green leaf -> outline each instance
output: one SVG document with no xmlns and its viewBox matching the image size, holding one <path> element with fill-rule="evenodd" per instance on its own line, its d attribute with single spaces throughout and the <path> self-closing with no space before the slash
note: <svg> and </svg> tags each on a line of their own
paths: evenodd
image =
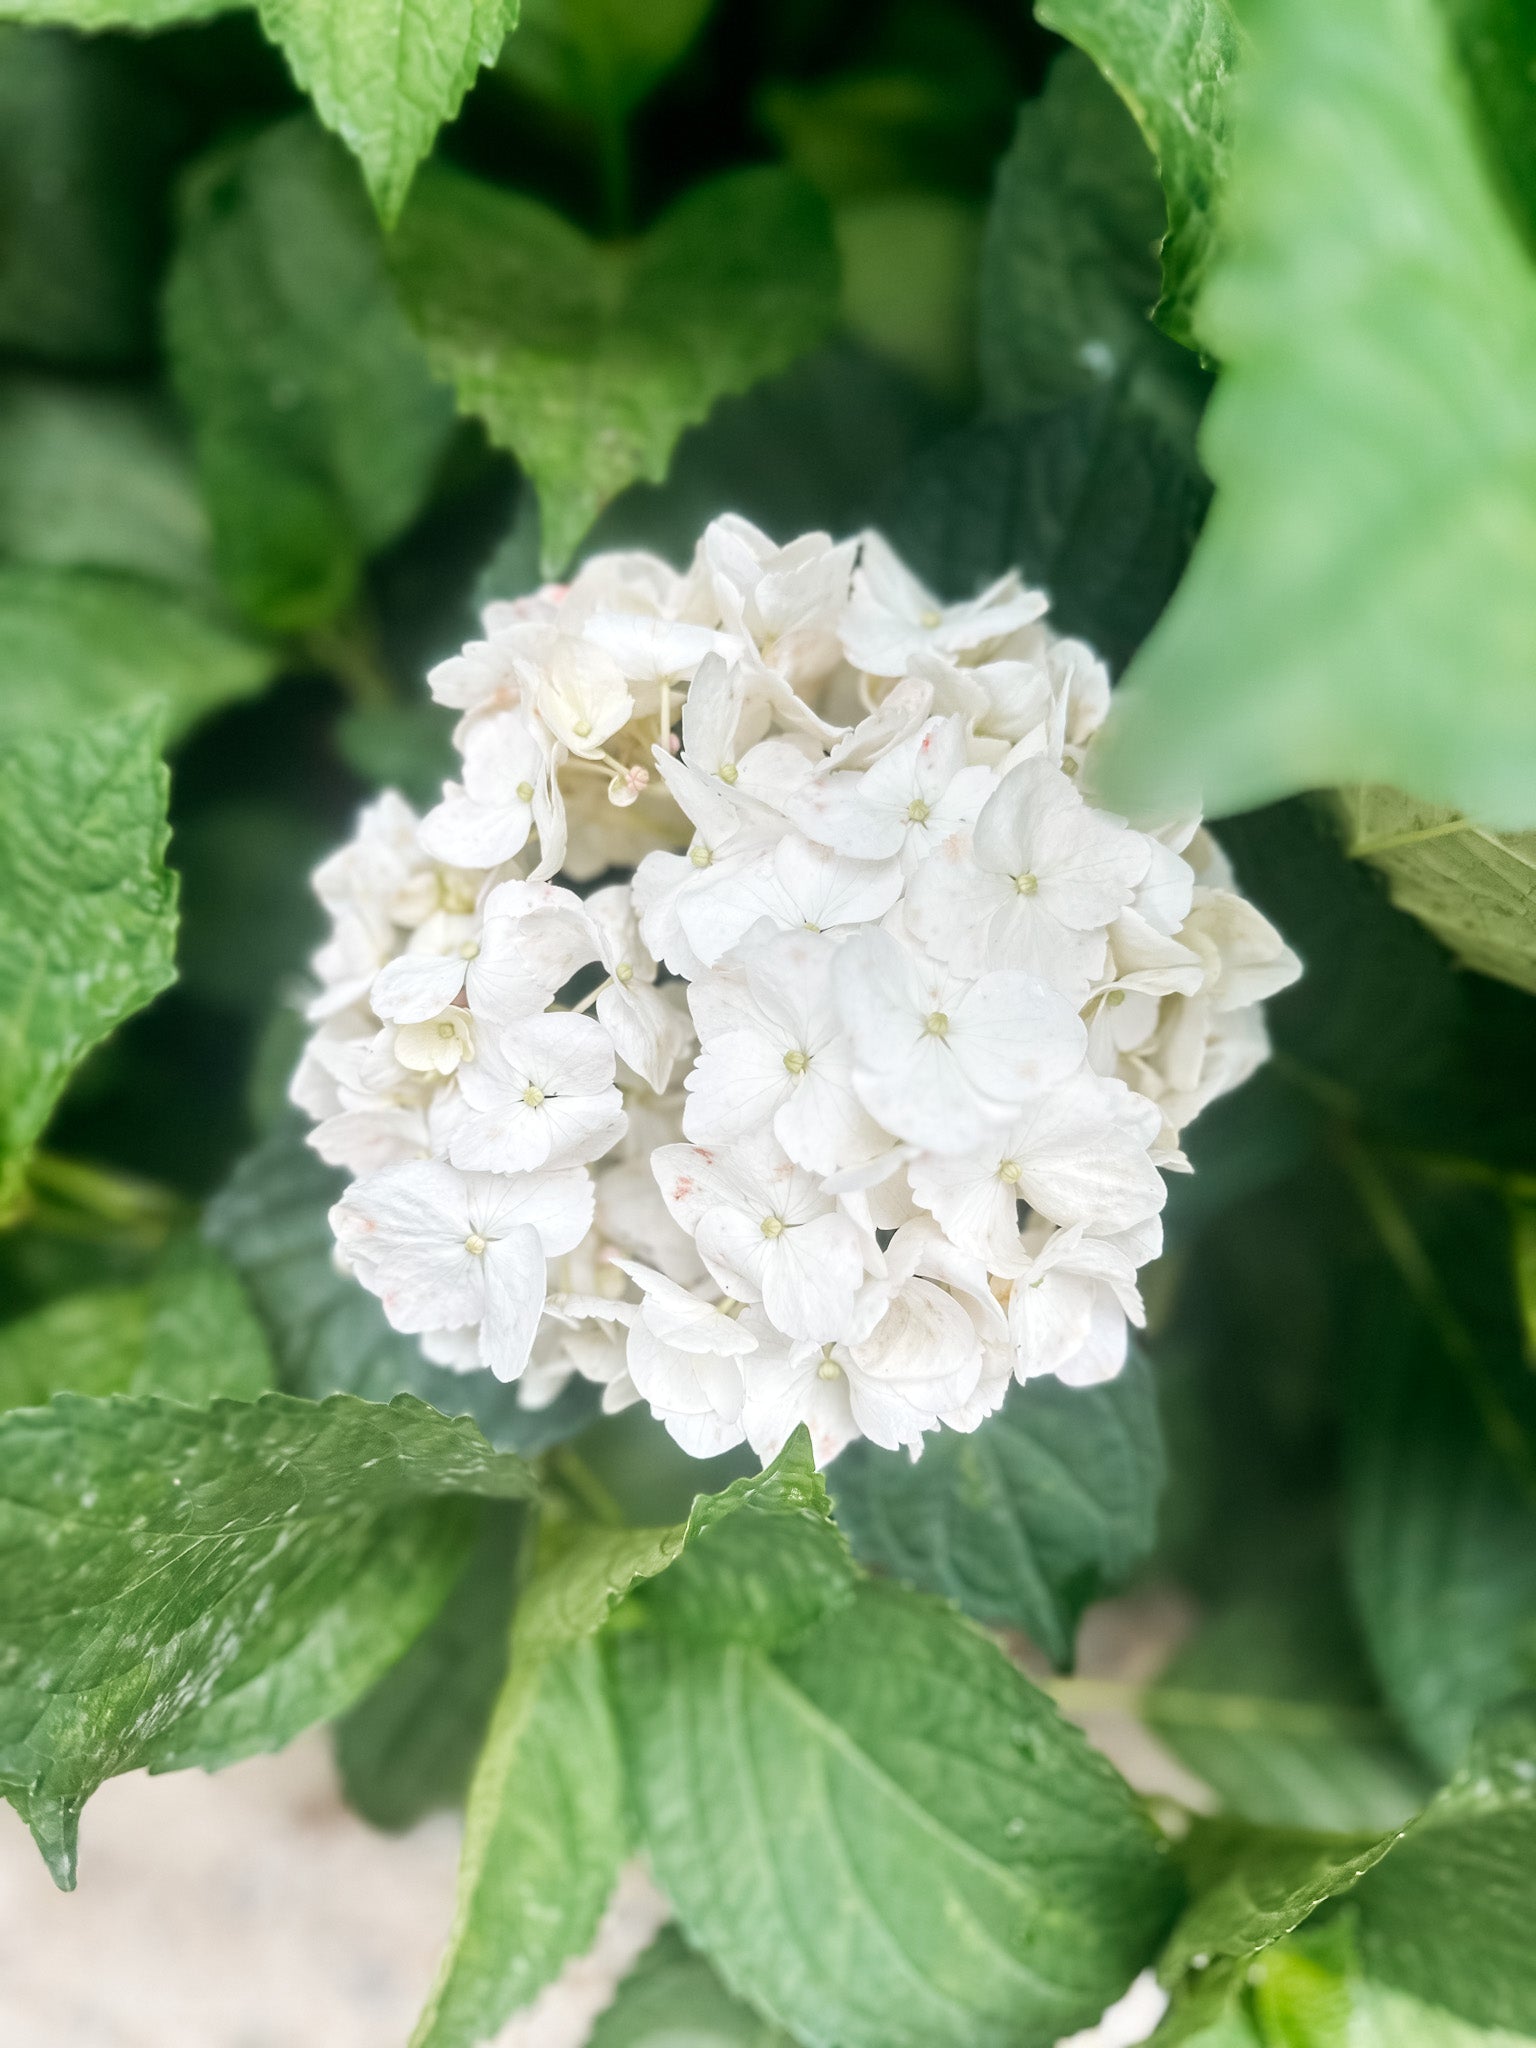
<svg viewBox="0 0 1536 2048">
<path fill-rule="evenodd" d="M 436 1618 L 399 1661 L 335 1726 L 336 1755 L 348 1803 L 375 1827 L 406 1830 L 434 1809 L 462 1805 L 506 1671 L 510 1622 L 518 1590 L 518 1561 L 525 1521 L 519 1508 L 487 1508 L 475 1549 Z"/>
<path fill-rule="evenodd" d="M 1252 1823 L 1317 1831 L 1384 1831 L 1402 1824 L 1423 1805 L 1432 1784 L 1398 1742 L 1375 1703 L 1371 1677 L 1342 1598 L 1314 1573 L 1299 1597 L 1247 1597 L 1213 1616 L 1167 1666 L 1146 1698 L 1145 1717 L 1177 1755 L 1220 1796 L 1224 1809 Z"/>
<path fill-rule="evenodd" d="M 18 377 L 0 387 L 0 555 L 50 568 L 90 568 L 125 572 L 206 598 L 214 593 L 210 530 L 188 453 L 159 402 L 133 393 Z"/>
<path fill-rule="evenodd" d="M 571 1957 L 589 1946 L 628 1847 L 622 1768 L 593 1636 L 637 1580 L 664 1568 L 678 1548 L 679 1532 L 583 1530 L 559 1559 L 531 1583 L 513 1627 L 510 1665 L 470 1787 L 455 1920 L 437 1979 L 412 2040 L 412 2048 L 470 2048 L 494 2034 L 512 2011 L 531 2000 Z"/>
<path fill-rule="evenodd" d="M 367 201 L 343 152 L 304 117 L 294 117 L 200 162 L 184 186 L 178 247 L 166 294 L 167 331 L 175 383 L 192 417 L 203 487 L 213 516 L 218 564 L 233 598 L 252 618 L 274 629 L 301 630 L 326 624 L 354 598 L 365 557 L 404 530 L 425 497 L 452 424 L 451 400 L 431 382 L 424 357 L 395 301 Z"/>
<path fill-rule="evenodd" d="M 1125 662 L 1158 619 L 1188 559 L 1207 502 L 1207 486 L 1163 428 L 1110 387 L 1013 422 L 989 422 L 956 432 L 922 450 L 889 494 L 881 524 L 927 582 L 947 595 L 968 596 L 1007 568 L 1019 567 L 1052 598 L 1052 625 L 1087 639 L 1114 668 Z"/>
<path fill-rule="evenodd" d="M 346 1179 L 322 1163 L 290 1122 L 245 1157 L 205 1211 L 204 1234 L 232 1260 L 250 1292 L 287 1389 L 315 1400 L 339 1390 L 380 1402 L 407 1391 L 450 1415 L 470 1415 L 493 1445 L 531 1455 L 581 1428 L 596 1408 L 594 1389 L 577 1381 L 549 1407 L 538 1411 L 521 1408 L 516 1389 L 485 1373 L 461 1374 L 431 1365 L 422 1357 L 418 1341 L 391 1329 L 377 1300 L 335 1268 L 328 1214 Z"/>
<path fill-rule="evenodd" d="M 1432 1764 L 1447 1772 L 1460 1764 L 1482 1712 L 1536 1682 L 1536 1501 L 1491 1442 L 1472 1387 L 1461 1375 L 1465 1357 L 1446 1357 L 1422 1310 L 1399 1289 L 1369 1296 L 1362 1309 L 1362 1376 L 1352 1395 L 1346 1530 L 1352 1582 L 1363 1626 L 1384 1689 L 1407 1733 Z M 1498 1281 L 1498 1245 L 1471 1276 L 1492 1301 Z M 1512 1377 L 1524 1374 L 1511 1302 L 1505 1366 Z M 1501 1354 L 1496 1340 L 1480 1350 L 1487 1369 Z"/>
<path fill-rule="evenodd" d="M 727 173 L 691 190 L 638 242 L 600 247 L 537 202 L 436 165 L 420 181 L 391 250 L 403 294 L 437 372 L 454 383 L 461 409 L 481 416 L 493 440 L 516 454 L 540 492 L 545 567 L 561 569 L 602 505 L 637 477 L 661 480 L 681 430 L 706 416 L 716 399 L 778 371 L 821 338 L 836 314 L 836 264 L 824 205 L 788 173 L 763 167 Z"/>
<path fill-rule="evenodd" d="M 271 1386 L 271 1365 L 264 1337 L 233 1267 L 211 1248 L 189 1240 L 165 1254 L 145 1285 L 68 1295 L 0 1329 L 0 1409 L 43 1405 L 59 1390 L 97 1396 L 120 1392 L 204 1403 L 217 1396 L 252 1400 Z"/>
<path fill-rule="evenodd" d="M 708 1628 L 742 1641 L 772 1642 L 807 1626 L 848 1599 L 852 1570 L 827 1517 L 827 1497 L 802 1428 L 768 1469 L 696 1502 L 685 1525 L 667 1530 L 577 1530 L 528 1587 L 514 1621 L 509 1671 L 470 1791 L 456 1920 L 439 1976 L 412 2048 L 473 2048 L 551 1980 L 566 1960 L 588 1947 L 628 1846 L 623 1773 L 593 1638 L 632 1591 L 649 1581 L 646 1613 L 662 1627 L 703 1636 Z M 655 1597 L 674 1583 L 681 1589 L 665 1602 Z"/>
<path fill-rule="evenodd" d="M 1054 62 L 1043 92 L 1021 108 L 1014 141 L 1001 163 L 988 224 L 981 280 L 980 357 L 986 404 L 993 413 L 1012 417 L 1118 383 L 1131 406 L 1160 421 L 1176 445 L 1191 444 L 1206 382 L 1186 351 L 1152 326 L 1148 315 L 1159 285 L 1155 248 L 1164 224 L 1164 205 L 1144 142 L 1118 98 L 1087 59 L 1070 51 Z"/>
<path fill-rule="evenodd" d="M 71 726 L 112 714 L 160 709 L 164 726 L 173 738 L 213 709 L 262 689 L 277 667 L 277 656 L 155 584 L 97 570 L 49 568 L 0 563 L 0 733 L 6 740 L 37 728 Z"/>
<path fill-rule="evenodd" d="M 297 84 L 309 95 L 323 123 L 341 137 L 358 161 L 382 221 L 394 225 L 421 160 L 428 154 L 439 127 L 456 113 L 481 67 L 494 61 L 517 18 L 517 0 L 255 0 L 265 34 L 282 48 Z M 0 0 L 0 19 L 94 30 L 123 28 L 143 31 L 201 20 L 226 11 L 236 0 Z"/>
<path fill-rule="evenodd" d="M 1177 1924 L 1159 1963 L 1159 1975 L 1172 1986 L 1188 1972 L 1199 1974 L 1234 1964 L 1241 1966 L 1304 1923 L 1321 1903 L 1353 1888 L 1362 1876 L 1393 1849 L 1396 1834 L 1347 1836 L 1254 1830 L 1240 1823 L 1201 1823 L 1183 1851 L 1196 1897 Z"/>
<path fill-rule="evenodd" d="M 1151 1374 L 1138 1356 L 1119 1379 L 1103 1387 L 1074 1389 L 1046 1380 L 1011 1389 L 1003 1409 L 970 1434 L 944 1432 L 932 1439 L 917 1463 L 864 1442 L 850 1446 L 832 1469 L 838 1518 L 862 1560 L 920 1587 L 945 1595 L 982 1623 L 1020 1628 L 1060 1666 L 1070 1664 L 1076 1625 L 1084 1607 L 1121 1583 L 1152 1547 L 1164 1466 Z"/>
<path fill-rule="evenodd" d="M 654 0 L 654 4 L 636 7 L 627 0 L 522 0 L 516 35 L 506 43 L 498 69 L 540 97 L 606 125 L 623 121 L 683 56 L 710 11 L 714 0 Z"/>
<path fill-rule="evenodd" d="M 732 1995 L 704 1957 L 691 1950 L 674 1927 L 665 1927 L 622 1984 L 612 2005 L 599 2017 L 590 2036 L 590 2048 L 776 2048 L 790 2048 L 790 2038 Z"/>
<path fill-rule="evenodd" d="M 1351 2048 L 1530 2048 L 1530 2037 L 1473 2027 L 1436 2007 L 1369 1980 L 1356 1980 L 1351 1987 Z"/>
<path fill-rule="evenodd" d="M 145 32 L 212 17 L 229 11 L 240 0 L 0 0 L 0 19 L 31 24 L 63 26 L 84 31 L 123 29 Z"/>
<path fill-rule="evenodd" d="M 494 61 L 517 18 L 517 0 L 258 0 L 258 13 L 265 32 L 283 48 L 297 83 L 309 94 L 324 125 L 338 133 L 361 164 L 377 210 L 388 227 L 397 221 L 418 165 L 429 152 L 439 127 L 456 113 L 481 67 Z"/>
<path fill-rule="evenodd" d="M 1536 623 L 1522 580 L 1536 546 L 1536 401 L 1528 373 L 1536 342 L 1536 273 L 1479 160 L 1446 26 L 1435 0 L 1367 0 L 1343 10 L 1326 0 L 1270 0 L 1255 16 L 1255 48 L 1224 224 L 1230 251 L 1217 266 L 1202 306 L 1202 333 L 1226 364 L 1201 445 L 1218 494 L 1188 576 L 1129 679 L 1106 731 L 1099 781 L 1117 807 L 1180 809 L 1197 795 L 1217 814 L 1296 789 L 1386 781 L 1504 828 L 1536 823 L 1536 728 L 1528 712 Z"/>
<path fill-rule="evenodd" d="M 845 1540 L 833 1524 L 825 1477 L 816 1469 L 806 1431 L 801 1427 L 766 1471 L 745 1475 L 714 1496 L 698 1496 L 679 1536 L 679 1555 L 669 1572 L 641 1592 L 638 1602 L 655 1624 L 682 1637 L 718 1643 L 728 1641 L 771 1647 L 804 1631 L 853 1597 L 854 1569 Z"/>
<path fill-rule="evenodd" d="M 1195 346 L 1194 313 L 1212 255 L 1214 213 L 1226 181 L 1230 148 L 1230 76 L 1240 56 L 1240 32 L 1225 0 L 1037 0 L 1037 18 L 1086 50 L 1115 87 L 1136 119 L 1157 162 L 1166 201 L 1167 231 L 1162 247 L 1163 289 L 1156 316 L 1168 332 L 1187 346 Z"/>
<path fill-rule="evenodd" d="M 1521 0 L 1446 0 L 1446 12 L 1478 114 L 1479 141 L 1489 156 L 1516 221 L 1536 254 L 1536 71 L 1536 21 Z"/>
<path fill-rule="evenodd" d="M 152 718 L 117 719 L 67 733 L 27 735 L 0 751 L 0 1219 L 16 1196 L 24 1163 L 74 1068 L 116 1025 L 173 981 L 176 890 L 165 866 L 167 775 L 157 756 Z"/>
<path fill-rule="evenodd" d="M 58 1882 L 72 1884 L 79 1810 L 104 1779 L 134 1768 L 210 1767 L 283 1744 L 304 1727 L 343 1709 L 399 1656 L 440 1604 L 473 1536 L 473 1508 L 453 1496 L 527 1497 L 533 1477 L 517 1458 L 493 1453 L 476 1430 L 404 1397 L 385 1408 L 340 1395 L 319 1406 L 279 1395 L 201 1410 L 153 1399 L 59 1397 L 50 1408 L 11 1411 L 0 1427 L 0 1789 L 28 1822 Z"/>
<path fill-rule="evenodd" d="M 1387 876 L 1393 901 L 1432 930 L 1464 964 L 1536 994 L 1536 834 L 1495 834 L 1454 810 L 1418 802 L 1396 790 L 1376 786 L 1341 793 L 1337 799 L 1349 854 L 1372 864 Z"/>
<path fill-rule="evenodd" d="M 154 301 L 164 184 L 184 128 L 179 110 L 152 83 L 132 52 L 115 45 L 88 45 L 67 34 L 35 34 L 0 25 L 0 347 L 78 365 L 115 366 L 150 354 L 154 337 Z M 14 4 L 0 6 L 0 20 L 75 21 L 74 7 Z"/>
<path fill-rule="evenodd" d="M 1367 1973 L 1482 2026 L 1536 2034 L 1536 1950 L 1529 1936 L 1536 1911 L 1536 1703 L 1527 1698 L 1483 1727 L 1465 1766 L 1403 1837 L 1391 1857 L 1370 1875 L 1357 1894 L 1361 1959 Z"/>
<path fill-rule="evenodd" d="M 869 1583 L 818 1626 L 773 1654 L 744 1642 L 709 1644 L 644 1630 L 616 1635 L 611 1657 L 631 1787 L 655 1870 L 685 1929 L 737 1991 L 813 2048 L 1040 2048 L 1098 2015 L 1149 1957 L 1173 1906 L 1177 1886 L 1160 1841 L 1122 1781 L 985 1637 L 940 1604 L 902 1589 Z"/>
</svg>

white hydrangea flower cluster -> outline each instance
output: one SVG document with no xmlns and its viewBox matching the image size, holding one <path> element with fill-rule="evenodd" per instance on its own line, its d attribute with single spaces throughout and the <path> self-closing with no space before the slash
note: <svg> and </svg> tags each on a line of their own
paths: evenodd
<svg viewBox="0 0 1536 2048">
<path fill-rule="evenodd" d="M 643 554 L 594 557 L 570 584 L 487 609 L 484 638 L 432 672 L 433 694 L 458 709 L 462 778 L 422 820 L 388 794 L 315 878 L 334 930 L 316 960 L 315 1030 L 292 1086 L 321 1156 L 358 1176 L 332 1212 L 340 1256 L 435 1362 L 518 1380 L 529 1404 L 550 1400 L 573 1371 L 603 1383 L 609 1408 L 643 1397 L 684 1447 L 702 1457 L 746 1440 L 766 1459 L 805 1421 L 823 1461 L 859 1434 L 916 1453 L 927 1430 L 976 1427 L 1017 1376 L 1094 1383 L 1117 1373 L 1141 1310 L 1136 1271 L 1160 1250 L 1165 1171 L 1185 1168 L 1178 1133 L 1203 1105 L 1250 1074 L 1268 1050 L 1259 1004 L 1300 970 L 1193 817 L 1139 831 L 1084 796 L 1093 737 L 1109 705 L 1109 678 L 1089 648 L 1048 628 L 1045 598 L 1009 574 L 969 603 L 940 605 L 875 533 L 842 544 L 815 533 L 780 549 L 741 518 L 713 522 L 683 575 Z"/>
</svg>

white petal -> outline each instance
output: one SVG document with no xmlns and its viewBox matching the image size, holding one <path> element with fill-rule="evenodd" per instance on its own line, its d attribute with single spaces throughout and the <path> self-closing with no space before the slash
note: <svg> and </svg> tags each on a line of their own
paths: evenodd
<svg viewBox="0 0 1536 2048">
<path fill-rule="evenodd" d="M 544 1250 L 536 1229 L 522 1224 L 488 1247 L 483 1257 L 485 1310 L 480 1335 L 480 1358 L 502 1382 L 518 1379 L 526 1366 L 545 1300 L 547 1269 Z"/>
<path fill-rule="evenodd" d="M 403 1024 L 426 1022 L 450 1006 L 464 985 L 466 963 L 462 956 L 438 956 L 422 953 L 406 953 L 379 970 L 369 991 L 369 1004 L 384 1021 Z"/>
</svg>

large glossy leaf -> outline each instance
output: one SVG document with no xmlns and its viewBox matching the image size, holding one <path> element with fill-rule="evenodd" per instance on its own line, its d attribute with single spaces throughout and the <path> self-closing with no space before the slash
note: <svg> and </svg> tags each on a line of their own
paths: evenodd
<svg viewBox="0 0 1536 2048">
<path fill-rule="evenodd" d="M 1159 420 L 1177 446 L 1190 443 L 1207 381 L 1187 354 L 1149 321 L 1158 286 L 1156 250 L 1165 215 L 1152 161 L 1130 115 L 1088 59 L 1074 50 L 1055 61 L 1042 94 L 1023 105 L 1012 145 L 1000 164 L 986 232 L 980 296 L 980 359 L 986 405 L 994 414 L 1018 414 L 1116 384 L 1127 404 Z"/>
<path fill-rule="evenodd" d="M 738 1991 L 813 2048 L 1041 2048 L 1096 2016 L 1149 1957 L 1172 1909 L 1177 1888 L 1161 1844 L 1123 1783 L 985 1637 L 939 1603 L 899 1588 L 870 1584 L 816 1627 L 773 1652 L 741 1641 L 711 1644 L 648 1631 L 622 1632 L 612 1644 L 619 1714 L 646 1846 L 684 1928 Z"/>
<path fill-rule="evenodd" d="M 25 1817 L 60 1884 L 72 1884 L 79 1810 L 103 1780 L 135 1767 L 211 1766 L 283 1744 L 304 1727 L 343 1709 L 402 1652 L 440 1604 L 474 1533 L 470 1496 L 525 1497 L 533 1479 L 519 1459 L 493 1452 L 475 1429 L 405 1397 L 385 1408 L 342 1395 L 318 1405 L 279 1395 L 201 1410 L 159 1399 L 57 1397 L 48 1409 L 13 1410 L 0 1424 L 0 1789 Z"/>
<path fill-rule="evenodd" d="M 1505 828 L 1536 823 L 1536 720 L 1528 681 L 1536 665 L 1536 609 L 1527 600 L 1524 568 L 1536 550 L 1536 401 L 1528 371 L 1536 343 L 1536 273 L 1476 146 L 1446 24 L 1434 0 L 1370 0 L 1342 9 L 1325 0 L 1272 0 L 1254 13 L 1255 47 L 1226 213 L 1227 248 L 1202 303 L 1201 330 L 1226 366 L 1201 445 L 1218 495 L 1187 579 L 1132 673 L 1107 731 L 1100 786 L 1116 805 L 1177 810 L 1199 799 L 1217 815 L 1289 791 L 1336 783 L 1387 782 Z"/>
<path fill-rule="evenodd" d="M 67 1295 L 0 1329 L 0 1409 L 43 1405 L 56 1393 L 161 1395 L 188 1402 L 205 1402 L 218 1395 L 252 1400 L 271 1386 L 272 1370 L 265 1339 L 234 1269 L 216 1251 L 193 1240 L 173 1246 L 142 1285 Z"/>
<path fill-rule="evenodd" d="M 474 2048 L 589 1944 L 628 1845 L 622 1770 L 593 1637 L 632 1590 L 654 1582 L 648 1613 L 664 1627 L 699 1636 L 714 1628 L 742 1640 L 772 1642 L 812 1624 L 851 1595 L 852 1569 L 830 1523 L 826 1493 L 802 1429 L 766 1472 L 737 1481 L 717 1496 L 698 1498 L 685 1526 L 663 1530 L 580 1530 L 528 1586 L 513 1625 L 510 1667 L 470 1790 L 456 1920 L 439 1977 L 415 2037 L 417 2048 Z"/>
<path fill-rule="evenodd" d="M 175 884 L 165 867 L 167 776 L 158 759 L 152 716 L 109 720 L 71 732 L 26 736 L 0 751 L 0 1218 L 15 1201 L 24 1163 L 75 1066 L 94 1045 L 174 979 Z"/>
<path fill-rule="evenodd" d="M 133 577 L 91 570 L 0 564 L 0 735 L 8 739 L 29 729 L 72 726 L 107 715 L 158 709 L 163 728 L 173 737 L 222 704 L 253 693 L 269 681 L 277 666 L 276 654 L 158 585 Z"/>
<path fill-rule="evenodd" d="M 850 1447 L 831 1469 L 838 1517 L 861 1559 L 921 1587 L 946 1595 L 981 1622 L 1022 1628 L 1060 1666 L 1070 1662 L 1077 1621 L 1084 1607 L 1120 1583 L 1151 1548 L 1164 1467 L 1151 1375 L 1139 1357 L 1116 1382 L 1085 1390 L 1043 1380 L 1011 1389 L 1003 1409 L 970 1434 L 945 1431 L 931 1439 L 918 1462 L 863 1442 Z"/>
<path fill-rule="evenodd" d="M 1162 246 L 1163 288 L 1157 316 L 1170 334 L 1191 347 L 1196 341 L 1196 305 L 1213 252 L 1213 222 L 1226 177 L 1231 145 L 1230 79 L 1241 50 L 1237 19 L 1227 0 L 1069 0 L 1037 0 L 1038 18 L 1085 49 L 1109 78 L 1129 106 L 1156 158 L 1166 200 L 1167 232 Z"/>
<path fill-rule="evenodd" d="M 822 337 L 836 314 L 836 268 L 825 207 L 812 191 L 781 170 L 755 169 L 729 173 L 692 189 L 637 242 L 601 247 L 537 202 L 442 167 L 422 179 L 391 250 L 403 293 L 438 373 L 453 382 L 461 409 L 480 415 L 494 440 L 515 452 L 540 491 L 546 567 L 561 568 L 602 505 L 634 478 L 661 479 L 679 434 L 722 397 L 782 368 Z"/>
<path fill-rule="evenodd" d="M 276 629 L 310 628 L 327 622 L 353 598 L 364 558 L 407 525 L 426 493 L 452 421 L 451 400 L 434 382 L 391 290 L 378 231 L 345 153 L 307 119 L 295 116 L 242 144 L 222 147 L 194 168 L 183 190 L 179 243 L 165 301 L 174 380 L 192 418 L 203 485 L 212 512 L 219 567 L 232 596 L 251 617 Z"/>
<path fill-rule="evenodd" d="M 210 529 L 184 438 L 175 431 L 168 406 L 143 394 L 27 376 L 0 385 L 0 554 L 49 568 L 90 568 L 123 572 L 206 597 L 214 593 Z"/>
</svg>

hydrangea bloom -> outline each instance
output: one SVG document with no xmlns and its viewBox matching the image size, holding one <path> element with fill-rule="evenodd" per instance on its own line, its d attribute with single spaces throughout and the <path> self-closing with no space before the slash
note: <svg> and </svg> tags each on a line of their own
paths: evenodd
<svg viewBox="0 0 1536 2048">
<path fill-rule="evenodd" d="M 578 1372 L 602 1384 L 609 1409 L 643 1398 L 688 1451 L 709 1456 L 744 1440 L 766 1458 L 804 1421 L 823 1460 L 859 1434 L 916 1452 L 928 1430 L 975 1427 L 1017 1379 L 1045 1373 L 1082 1385 L 1114 1376 L 1142 1312 L 1136 1273 L 1160 1248 L 1166 1171 L 1183 1170 L 1181 1127 L 1265 1058 L 1261 1003 L 1299 971 L 1194 817 L 1139 830 L 1092 802 L 1091 752 L 1110 686 L 1091 649 L 1051 632 L 1044 598 L 1008 575 L 969 603 L 941 606 L 875 534 L 841 544 L 816 533 L 779 548 L 741 519 L 712 523 L 685 574 L 643 554 L 597 556 L 569 584 L 487 609 L 484 637 L 432 672 L 434 695 L 458 709 L 462 776 L 422 820 L 390 793 L 315 876 L 333 931 L 315 960 L 314 1031 L 292 1085 L 320 1155 L 356 1176 L 332 1213 L 339 1256 L 436 1362 L 513 1379 L 536 1406 Z"/>
</svg>

